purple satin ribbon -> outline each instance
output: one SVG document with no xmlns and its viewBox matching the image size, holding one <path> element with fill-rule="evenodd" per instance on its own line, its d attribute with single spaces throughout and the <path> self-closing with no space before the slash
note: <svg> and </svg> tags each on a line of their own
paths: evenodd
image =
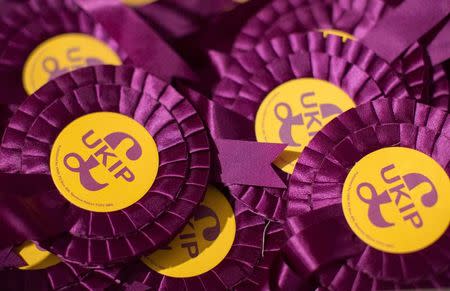
<svg viewBox="0 0 450 291">
<path fill-rule="evenodd" d="M 127 54 L 133 63 L 141 67 L 167 81 L 171 80 L 174 77 L 191 80 L 197 80 L 197 78 L 191 69 L 179 55 L 166 43 L 161 38 L 158 34 L 136 15 L 134 11 L 124 5 L 118 0 L 76 0 L 81 7 L 99 23 L 100 23 L 110 36 L 117 41 L 119 45 Z"/>
<path fill-rule="evenodd" d="M 372 49 L 378 54 L 391 63 L 395 59 L 410 46 L 416 41 L 428 32 L 448 15 L 450 11 L 450 2 L 447 0 L 436 0 L 431 3 L 420 0 L 405 0 L 395 8 L 388 10 L 375 26 L 361 41 Z"/>
<path fill-rule="evenodd" d="M 221 182 L 227 184 L 235 184 L 272 187 L 277 188 L 286 188 L 286 184 L 283 181 L 272 168 L 272 163 L 281 153 L 285 149 L 286 145 L 282 144 L 260 143 L 255 141 L 253 122 L 236 113 L 225 108 L 195 91 L 180 84 L 177 86 L 191 102 L 201 115 L 203 120 L 208 127 L 212 142 L 216 146 L 212 148 L 213 153 L 213 165 L 211 175 L 212 181 Z M 253 170 L 258 168 L 258 172 Z"/>
<path fill-rule="evenodd" d="M 270 165 L 275 158 L 279 156 L 281 152 L 288 146 L 284 144 L 275 144 L 245 141 L 241 141 L 220 139 L 216 139 L 215 144 L 217 148 L 219 168 L 214 171 L 217 176 L 213 178 L 226 184 L 238 184 L 279 188 L 286 188 L 285 184 Z"/>
<path fill-rule="evenodd" d="M 427 47 L 427 51 L 430 57 L 432 65 L 440 64 L 450 59 L 450 15 L 439 28 L 439 30 L 436 35 L 432 39 Z"/>
</svg>

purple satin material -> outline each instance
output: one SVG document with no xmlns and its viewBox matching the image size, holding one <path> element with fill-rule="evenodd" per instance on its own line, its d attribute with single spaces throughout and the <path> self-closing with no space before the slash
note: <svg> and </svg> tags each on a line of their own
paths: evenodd
<svg viewBox="0 0 450 291">
<path fill-rule="evenodd" d="M 33 220 L 26 211 L 12 213 L 24 219 L 30 227 L 25 233 L 28 238 L 38 236 L 41 246 L 71 262 L 91 266 L 98 266 L 123 261 L 155 249 L 169 241 L 185 224 L 203 197 L 209 173 L 210 157 L 208 136 L 200 117 L 190 103 L 171 86 L 144 71 L 128 67 L 99 66 L 81 69 L 62 76 L 50 82 L 28 98 L 18 109 L 5 132 L 0 149 L 0 169 L 5 173 L 14 173 L 27 178 L 32 174 L 49 175 L 48 161 L 52 144 L 60 131 L 73 120 L 88 113 L 102 111 L 116 112 L 129 116 L 144 125 L 157 143 L 160 161 L 160 166 L 156 180 L 146 196 L 133 205 L 123 210 L 107 213 L 96 213 L 83 210 L 71 204 L 56 192 L 53 183 L 43 184 L 54 191 L 30 193 L 40 205 L 33 202 L 27 205 L 24 200 L 19 200 L 16 210 L 34 207 L 40 212 Z M 59 218 L 54 220 L 51 230 L 57 231 L 60 224 L 66 232 L 50 237 L 36 225 L 45 225 L 57 213 Z M 4 222 L 13 229 L 23 230 L 14 226 L 18 220 L 12 216 Z"/>
<path fill-rule="evenodd" d="M 125 290 L 132 290 L 129 286 L 137 286 L 140 288 L 144 288 L 143 284 L 151 290 L 233 290 L 256 290 L 259 285 L 265 280 L 275 254 L 278 253 L 280 246 L 285 239 L 283 231 L 280 225 L 272 222 L 268 226 L 268 221 L 255 214 L 241 203 L 236 200 L 234 207 L 234 211 L 236 222 L 236 236 L 233 244 L 229 252 L 221 263 L 209 271 L 198 276 L 186 278 L 175 278 L 162 275 L 152 270 L 140 261 L 123 269 L 120 279 L 129 287 Z M 250 286 L 253 289 L 245 289 Z"/>
<path fill-rule="evenodd" d="M 410 46 L 416 41 L 428 32 L 448 15 L 450 11 L 450 3 L 446 0 L 435 0 L 432 5 L 428 5 L 429 3 L 419 0 L 405 0 L 394 9 L 389 10 L 370 32 L 362 40 L 366 45 L 375 51 L 387 61 L 391 62 L 395 59 Z"/>
<path fill-rule="evenodd" d="M 147 22 L 165 38 L 169 41 L 175 41 L 187 36 L 203 28 L 208 20 L 221 13 L 229 10 L 235 7 L 237 3 L 230 0 L 197 0 L 193 1 L 173 0 L 160 0 L 156 2 L 142 6 L 133 7 Z"/>
<path fill-rule="evenodd" d="M 215 172 L 217 174 L 216 181 L 220 181 L 225 184 L 232 184 L 251 185 L 267 187 L 282 188 L 286 188 L 286 185 L 281 178 L 277 176 L 276 172 L 272 169 L 271 164 L 281 153 L 285 149 L 287 145 L 283 144 L 275 144 L 246 141 L 241 141 L 221 139 L 216 139 L 215 143 L 217 151 L 219 164 Z"/>
<path fill-rule="evenodd" d="M 25 261 L 18 255 L 14 252 L 14 248 L 12 247 L 7 247 L 5 248 L 0 250 L 0 270 L 7 268 L 15 267 L 16 268 L 20 267 L 25 266 L 27 265 Z"/>
<path fill-rule="evenodd" d="M 105 30 L 112 38 L 116 40 L 120 47 L 126 52 L 133 64 L 143 68 L 166 81 L 170 81 L 173 77 L 177 77 L 185 79 L 196 80 L 196 76 L 187 64 L 175 53 L 171 47 L 162 40 L 158 34 L 141 20 L 131 9 L 126 7 L 118 0 L 75 0 L 88 14 L 94 18 L 96 22 L 100 23 Z"/>
<path fill-rule="evenodd" d="M 78 266 L 62 262 L 46 269 L 34 270 L 25 270 L 11 269 L 0 271 L 0 280 L 2 280 L 2 290 L 9 291 L 21 291 L 34 290 L 38 291 L 59 290 L 84 290 L 88 291 L 101 290 L 117 285 L 116 279 L 119 273 L 119 268 L 102 269 L 92 270 L 82 268 Z"/>
<path fill-rule="evenodd" d="M 450 229 L 434 244 L 421 251 L 409 254 L 399 255 L 384 253 L 371 248 L 356 238 L 343 217 L 341 202 L 342 186 L 349 170 L 365 155 L 381 148 L 392 146 L 401 146 L 418 150 L 430 156 L 450 174 L 450 154 L 447 149 L 450 142 L 450 119 L 447 112 L 416 102 L 410 99 L 381 99 L 361 105 L 342 114 L 324 127 L 313 139 L 304 151 L 297 164 L 288 189 L 288 219 L 285 226 L 289 239 L 282 252 L 284 259 L 272 276 L 268 286 L 288 286 L 290 281 L 296 284 L 312 280 L 321 288 L 337 290 L 355 290 L 448 287 L 450 255 L 446 246 L 450 243 Z M 334 238 L 327 238 L 331 233 Z"/>
<path fill-rule="evenodd" d="M 264 40 L 294 32 L 306 32 L 311 30 L 324 29 L 328 28 L 341 30 L 354 35 L 359 38 L 365 35 L 373 26 L 388 8 L 384 1 L 374 0 L 360 0 L 356 1 L 338 0 L 315 1 L 307 0 L 274 0 L 269 3 L 247 22 L 236 39 L 233 48 L 233 53 L 239 51 L 247 51 L 253 48 L 259 43 Z"/>
<path fill-rule="evenodd" d="M 213 93 L 213 100 L 227 108 L 247 118 L 250 122 L 254 123 L 259 106 L 272 89 L 287 81 L 298 78 L 315 78 L 327 81 L 341 88 L 358 104 L 384 97 L 401 98 L 407 97 L 408 93 L 402 81 L 389 65 L 360 43 L 351 41 L 343 43 L 341 38 L 331 35 L 325 38 L 321 33 L 312 32 L 305 34 L 295 33 L 263 41 L 252 50 L 245 52 L 237 52 L 233 58 L 219 53 L 213 53 L 212 56 L 222 77 L 221 81 L 216 86 Z M 250 187 L 238 185 L 229 185 L 231 194 L 262 215 L 278 220 L 283 220 L 285 216 L 285 205 L 284 192 L 277 189 L 265 187 Z M 249 137 L 254 138 L 254 132 L 249 132 Z"/>
<path fill-rule="evenodd" d="M 260 143 L 249 140 L 255 140 L 254 133 L 253 123 L 240 115 L 221 106 L 195 91 L 186 87 L 178 81 L 177 89 L 190 100 L 201 116 L 204 122 L 208 127 L 211 138 L 212 148 L 212 163 L 211 178 L 213 181 L 227 184 L 235 184 L 272 187 L 286 189 L 286 184 L 272 168 L 272 162 L 283 150 L 286 146 L 281 144 Z M 258 168 L 258 172 L 252 170 Z"/>
<path fill-rule="evenodd" d="M 450 42 L 449 38 L 450 34 L 450 15 L 445 22 L 431 41 L 427 47 L 427 50 L 430 56 L 431 62 L 434 66 L 442 63 L 450 59 Z"/>
</svg>

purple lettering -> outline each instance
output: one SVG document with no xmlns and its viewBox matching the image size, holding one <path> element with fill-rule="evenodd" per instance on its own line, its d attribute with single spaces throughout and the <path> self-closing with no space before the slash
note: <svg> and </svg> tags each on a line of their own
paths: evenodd
<svg viewBox="0 0 450 291">
<path fill-rule="evenodd" d="M 126 167 L 123 167 L 119 172 L 114 175 L 116 178 L 120 178 L 121 177 L 128 182 L 130 182 L 134 181 L 135 177 L 133 173 Z"/>
<path fill-rule="evenodd" d="M 397 206 L 399 206 L 401 198 L 404 197 L 409 200 L 411 200 L 411 196 L 401 190 L 404 189 L 405 185 L 404 184 L 400 184 L 390 189 L 389 192 L 392 194 L 396 194 L 395 202 Z"/>
<path fill-rule="evenodd" d="M 195 258 L 196 257 L 199 255 L 199 250 L 197 242 L 188 242 L 190 243 L 185 243 L 181 244 L 182 249 L 183 248 L 187 248 L 188 253 L 191 258 Z"/>
<path fill-rule="evenodd" d="M 94 134 L 94 132 L 95 131 L 91 130 L 85 134 L 82 138 L 82 141 L 85 146 L 91 149 L 95 148 L 96 147 L 101 144 L 101 139 L 97 139 L 95 142 L 91 143 L 88 142 L 88 138 Z"/>
<path fill-rule="evenodd" d="M 304 114 L 305 118 L 310 118 L 310 119 L 307 124 L 307 129 L 309 129 L 314 123 L 315 122 L 321 127 L 322 127 L 322 123 L 321 122 L 316 116 L 319 116 L 319 112 L 317 111 L 313 111 L 315 112 L 309 112 Z"/>
<path fill-rule="evenodd" d="M 415 228 L 419 228 L 423 226 L 423 221 L 418 212 L 416 211 L 408 215 L 403 218 L 405 221 L 410 220 L 413 225 Z"/>
<path fill-rule="evenodd" d="M 108 147 L 109 146 L 105 145 L 104 146 L 100 148 L 100 149 L 96 151 L 95 156 L 97 157 L 102 156 L 102 163 L 106 168 L 108 165 L 108 157 L 112 157 L 117 158 L 117 157 L 114 153 L 108 152 L 107 151 Z"/>
<path fill-rule="evenodd" d="M 381 175 L 383 179 L 386 183 L 391 184 L 400 180 L 400 176 L 395 176 L 392 178 L 387 178 L 386 173 L 389 171 L 394 169 L 395 167 L 395 165 L 393 164 L 391 164 L 381 169 Z"/>
<path fill-rule="evenodd" d="M 311 103 L 307 104 L 306 102 L 306 98 L 309 97 L 315 96 L 315 93 L 313 92 L 307 92 L 301 95 L 301 103 L 304 108 L 312 108 L 317 107 L 317 103 Z"/>
</svg>

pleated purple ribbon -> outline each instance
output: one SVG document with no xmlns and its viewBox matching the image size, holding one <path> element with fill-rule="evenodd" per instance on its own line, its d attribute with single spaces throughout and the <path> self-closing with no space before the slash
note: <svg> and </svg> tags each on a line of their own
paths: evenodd
<svg viewBox="0 0 450 291">
<path fill-rule="evenodd" d="M 190 80 L 196 80 L 195 74 L 182 58 L 166 43 L 162 39 L 154 30 L 143 22 L 133 10 L 125 6 L 120 0 L 75 0 L 78 5 L 92 17 L 96 22 L 100 23 L 107 33 L 118 43 L 119 47 L 125 51 L 133 64 L 144 69 L 169 82 L 173 77 L 177 77 Z"/>
<path fill-rule="evenodd" d="M 132 257 L 151 251 L 168 242 L 185 224 L 195 208 L 202 199 L 208 179 L 210 164 L 209 139 L 201 119 L 190 103 L 171 86 L 142 70 L 126 67 L 101 66 L 82 69 L 64 75 L 48 83 L 27 99 L 17 110 L 5 131 L 0 148 L 2 178 L 6 180 L 14 179 L 24 187 L 12 188 L 2 196 L 5 223 L 0 227 L 5 228 L 6 237 L 1 239 L 1 244 L 16 244 L 24 240 L 36 239 L 44 248 L 68 261 L 87 266 L 101 266 L 128 260 Z M 84 210 L 73 205 L 59 194 L 52 182 L 48 162 L 52 145 L 61 130 L 73 120 L 86 114 L 100 111 L 117 112 L 131 117 L 144 126 L 154 138 L 158 148 L 160 165 L 155 182 L 143 198 L 128 208 L 110 213 L 97 213 Z"/>
<path fill-rule="evenodd" d="M 232 290 L 248 290 L 257 289 L 260 284 L 265 280 L 274 257 L 279 250 L 281 244 L 285 239 L 284 233 L 280 224 L 272 223 L 268 224 L 267 220 L 255 214 L 251 211 L 243 204 L 236 200 L 233 207 L 236 223 L 236 234 L 234 242 L 229 252 L 223 260 L 214 268 L 198 276 L 186 278 L 176 278 L 162 275 L 152 270 L 146 265 L 140 261 L 123 269 L 123 273 L 119 276 L 127 290 Z"/>
<path fill-rule="evenodd" d="M 210 168 L 210 144 L 214 144 L 219 156 L 220 180 L 247 183 L 267 184 L 272 180 L 272 186 L 286 187 L 271 169 L 271 158 L 282 150 L 285 146 L 242 141 L 211 139 L 201 119 L 226 113 L 226 109 L 212 106 L 204 115 L 199 115 L 190 100 L 166 83 L 140 69 L 129 67 L 98 66 L 80 69 L 52 80 L 31 96 L 18 108 L 5 131 L 0 148 L 0 177 L 8 186 L 1 195 L 2 216 L 5 223 L 0 226 L 0 232 L 6 234 L 0 241 L 0 246 L 8 247 L 29 239 L 39 241 L 39 245 L 67 261 L 90 267 L 103 266 L 124 261 L 156 249 L 170 240 L 186 223 L 197 205 L 202 200 Z M 101 213 L 86 211 L 71 204 L 59 194 L 52 182 L 48 162 L 52 145 L 61 130 L 73 120 L 86 114 L 100 111 L 117 112 L 131 117 L 143 125 L 154 138 L 158 148 L 160 165 L 155 182 L 145 196 L 135 204 L 120 211 Z M 266 169 L 266 180 L 259 179 L 248 163 L 255 163 L 258 167 Z M 214 104 L 203 97 L 204 104 Z M 256 150 L 249 155 L 249 147 Z M 267 157 L 262 160 L 259 155 Z"/>
<path fill-rule="evenodd" d="M 259 107 L 268 94 L 277 86 L 290 80 L 301 78 L 314 78 L 327 81 L 343 89 L 357 105 L 368 101 L 386 97 L 395 98 L 406 98 L 409 94 L 403 82 L 393 68 L 361 43 L 349 40 L 343 42 L 339 36 L 329 35 L 325 37 L 317 31 L 304 34 L 296 33 L 261 41 L 255 48 L 245 52 L 236 52 L 233 58 L 219 53 L 212 53 L 212 57 L 222 77 L 220 82 L 214 87 L 213 100 L 227 108 L 245 117 L 252 125 L 249 131 L 244 130 L 241 134 L 247 134 L 246 139 L 255 140 L 254 123 Z M 285 216 L 285 194 L 282 190 L 265 187 L 251 187 L 239 185 L 228 185 L 233 196 L 246 204 L 255 211 L 267 217 L 278 220 L 283 220 Z"/>
<path fill-rule="evenodd" d="M 276 36 L 284 35 L 295 32 L 306 32 L 311 30 L 324 29 L 337 29 L 351 34 L 359 38 L 365 35 L 375 24 L 384 12 L 389 8 L 385 1 L 373 0 L 360 0 L 356 1 L 336 0 L 317 1 L 301 0 L 274 0 L 269 3 L 247 22 L 236 39 L 233 48 L 233 53 L 239 51 L 247 51 L 253 48 L 259 43 L 265 39 L 270 39 Z"/>
<path fill-rule="evenodd" d="M 383 17 L 367 35 L 362 40 L 366 45 L 375 51 L 382 57 L 391 63 L 395 59 L 410 46 L 442 21 L 450 12 L 450 5 L 448 1 L 444 0 L 438 0 L 429 5 L 425 2 L 418 0 L 404 0 L 401 4 L 387 12 Z"/>
<path fill-rule="evenodd" d="M 414 253 L 398 255 L 385 253 L 371 248 L 357 238 L 350 229 L 343 215 L 341 201 L 343 183 L 349 171 L 356 162 L 369 153 L 385 147 L 397 146 L 415 149 L 427 154 L 442 166 L 450 174 L 450 154 L 446 149 L 450 143 L 450 119 L 447 112 L 407 99 L 380 99 L 357 107 L 346 112 L 329 123 L 313 139 L 303 153 L 291 178 L 288 193 L 288 220 L 284 226 L 289 238 L 282 252 L 282 259 L 266 285 L 273 290 L 282 289 L 283 285 L 292 287 L 308 285 L 336 290 L 352 290 L 436 288 L 449 286 L 450 270 L 450 254 L 446 246 L 450 243 L 450 229 L 437 242 L 423 250 Z"/>
</svg>

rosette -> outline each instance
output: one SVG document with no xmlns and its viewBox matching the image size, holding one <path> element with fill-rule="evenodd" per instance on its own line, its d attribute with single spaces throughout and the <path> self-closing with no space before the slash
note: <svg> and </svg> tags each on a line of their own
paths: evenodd
<svg viewBox="0 0 450 291">
<path fill-rule="evenodd" d="M 340 113 L 359 104 L 382 97 L 402 98 L 407 97 L 408 93 L 401 80 L 388 64 L 358 42 L 348 40 L 343 42 L 341 37 L 333 35 L 324 36 L 320 33 L 311 32 L 306 34 L 292 34 L 261 42 L 254 50 L 246 53 L 237 53 L 235 58 L 227 58 L 217 54 L 213 56 L 222 75 L 222 79 L 216 86 L 213 93 L 213 100 L 227 108 L 244 116 L 255 124 L 256 140 L 268 142 L 285 143 L 292 147 L 275 164 L 290 173 L 299 154 L 314 133 L 335 116 Z M 286 203 L 283 199 L 284 193 L 283 189 L 274 189 L 231 185 L 230 190 L 233 196 L 242 201 L 257 212 L 275 219 L 283 219 L 285 213 L 282 206 Z M 291 111 L 287 112 L 289 118 L 282 118 L 279 106 Z M 255 139 L 254 133 L 248 132 L 248 139 Z"/>
<path fill-rule="evenodd" d="M 278 224 L 271 225 L 267 220 L 255 214 L 238 201 L 228 200 L 223 194 L 213 187 L 209 187 L 204 200 L 189 223 L 176 239 L 168 245 L 131 266 L 124 269 L 120 279 L 128 286 L 132 286 L 138 283 L 143 284 L 153 290 L 179 289 L 184 290 L 221 290 L 240 289 L 244 290 L 249 286 L 260 285 L 265 278 L 267 271 L 267 266 L 273 255 L 279 248 L 280 239 L 284 239 L 284 232 Z"/>
<path fill-rule="evenodd" d="M 425 288 L 429 287 L 448 287 L 450 255 L 446 247 L 450 239 L 448 213 L 445 209 L 448 202 L 448 179 L 450 156 L 447 150 L 449 143 L 449 120 L 447 112 L 407 99 L 380 99 L 357 107 L 342 114 L 327 125 L 312 140 L 302 154 L 291 178 L 288 193 L 290 217 L 285 224 L 289 239 L 283 251 L 286 262 L 277 270 L 287 272 L 291 276 L 275 276 L 271 282 L 271 287 L 284 286 L 288 277 L 293 282 L 310 280 L 327 289 L 336 290 Z M 427 236 L 415 233 L 426 230 Z M 392 229 L 395 234 L 385 236 Z M 379 198 L 378 204 L 371 199 Z M 412 234 L 416 239 L 410 239 Z"/>
<path fill-rule="evenodd" d="M 0 86 L 5 90 L 1 97 L 2 118 L 7 119 L 14 112 L 16 105 L 20 104 L 25 97 L 33 93 L 50 79 L 77 68 L 101 64 L 119 65 L 123 63 L 133 63 L 150 71 L 161 78 L 168 79 L 176 75 L 180 77 L 174 70 L 189 70 L 177 55 L 132 11 L 119 2 L 98 0 L 93 1 L 75 0 L 62 1 L 56 0 L 32 0 L 13 4 L 7 11 L 1 13 L 0 24 Z M 127 25 L 120 26 L 115 22 L 110 20 L 116 17 L 120 17 Z M 135 44 L 139 38 L 139 49 Z M 128 25 L 132 26 L 134 30 L 129 29 Z M 163 62 L 163 58 L 171 60 Z M 141 51 L 145 51 L 145 57 Z"/>
<path fill-rule="evenodd" d="M 67 261 L 90 266 L 119 262 L 156 249 L 167 242 L 186 224 L 194 209 L 202 200 L 208 178 L 210 158 L 208 136 L 201 120 L 190 103 L 172 87 L 152 75 L 141 70 L 128 67 L 99 66 L 80 69 L 64 75 L 49 82 L 19 106 L 5 131 L 1 146 L 1 168 L 10 185 L 5 191 L 18 191 L 14 185 L 25 185 L 26 194 L 36 216 L 33 222 L 36 226 L 47 219 L 51 225 L 47 229 L 63 229 L 63 232 L 46 239 L 39 237 L 39 245 Z M 61 219 L 56 221 L 48 218 L 59 214 Z M 85 131 L 84 135 L 74 138 Z M 30 184 L 37 177 L 37 182 Z"/>
<path fill-rule="evenodd" d="M 20 248 L 20 250 L 16 250 L 21 257 L 25 256 L 33 261 L 31 264 L 26 264 L 20 268 L 11 268 L 0 271 L 0 277 L 3 283 L 2 288 L 4 290 L 56 290 L 67 288 L 71 288 L 79 290 L 91 290 L 104 289 L 114 285 L 119 269 L 91 270 L 62 262 L 56 257 L 46 252 L 38 250 L 33 244 L 27 243 Z"/>
<path fill-rule="evenodd" d="M 242 29 L 234 44 L 233 52 L 242 51 L 247 51 L 253 48 L 264 39 L 270 39 L 277 36 L 294 32 L 306 32 L 312 30 L 323 29 L 342 34 L 343 31 L 348 36 L 362 37 L 377 21 L 386 9 L 388 5 L 383 1 L 374 0 L 354 1 L 337 1 L 329 0 L 325 1 L 283 0 L 276 0 L 270 2 L 253 17 L 252 17 Z"/>
</svg>

